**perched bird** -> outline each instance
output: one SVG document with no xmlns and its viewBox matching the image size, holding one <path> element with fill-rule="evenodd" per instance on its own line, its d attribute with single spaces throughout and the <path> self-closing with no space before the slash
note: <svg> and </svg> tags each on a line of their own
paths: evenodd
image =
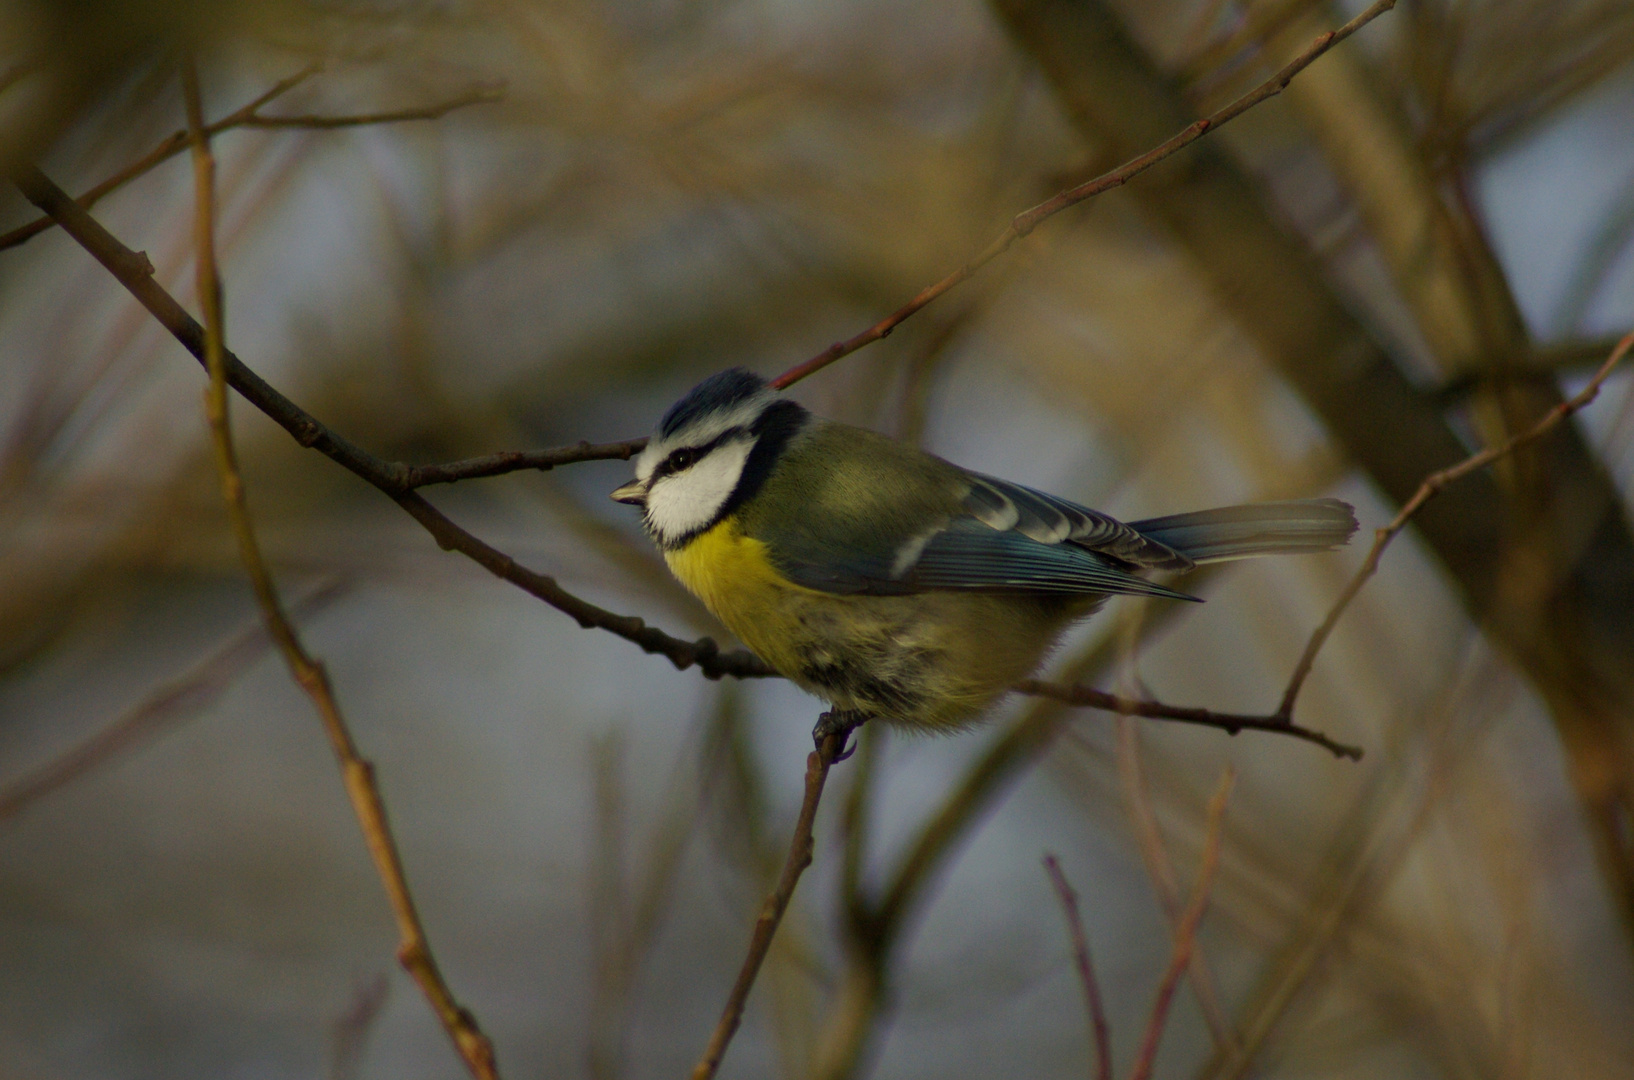
<svg viewBox="0 0 1634 1080">
<path fill-rule="evenodd" d="M 1334 499 L 1317 499 L 1231 507 L 1129 523 L 1045 493 L 973 472 L 875 432 L 818 418 L 749 371 L 733 368 L 705 379 L 670 408 L 635 463 L 635 479 L 611 493 L 612 499 L 642 507 L 644 524 L 677 578 L 770 667 L 835 707 L 819 723 L 815 737 L 847 732 L 872 717 L 914 729 L 953 730 L 971 722 L 1004 690 L 1031 673 L 1064 629 L 1114 594 L 1196 599 L 1139 576 L 1145 570 L 1186 572 L 1197 565 L 1257 555 L 1323 551 L 1345 543 L 1357 527 L 1351 506 Z"/>
</svg>

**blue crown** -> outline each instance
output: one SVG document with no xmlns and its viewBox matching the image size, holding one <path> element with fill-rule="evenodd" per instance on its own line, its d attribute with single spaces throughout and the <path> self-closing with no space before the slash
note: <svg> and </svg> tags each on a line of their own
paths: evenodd
<svg viewBox="0 0 1634 1080">
<path fill-rule="evenodd" d="M 659 427 L 660 437 L 668 437 L 702 417 L 715 412 L 726 411 L 759 394 L 766 388 L 768 382 L 760 376 L 743 368 L 731 368 L 706 378 L 675 403 L 663 416 Z"/>
</svg>

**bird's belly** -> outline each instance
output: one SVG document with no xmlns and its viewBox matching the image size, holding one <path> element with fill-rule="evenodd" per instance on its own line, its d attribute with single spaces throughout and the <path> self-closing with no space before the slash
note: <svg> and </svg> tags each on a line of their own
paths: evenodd
<svg viewBox="0 0 1634 1080">
<path fill-rule="evenodd" d="M 734 634 L 778 672 L 837 707 L 860 710 L 886 720 L 913 727 L 944 728 L 970 722 L 1005 688 L 1031 673 L 1063 627 L 1092 608 L 1095 598 L 941 591 L 892 596 L 844 595 L 821 592 L 790 582 L 775 570 L 762 543 L 739 533 L 728 520 L 666 558 L 673 572 Z"/>
</svg>

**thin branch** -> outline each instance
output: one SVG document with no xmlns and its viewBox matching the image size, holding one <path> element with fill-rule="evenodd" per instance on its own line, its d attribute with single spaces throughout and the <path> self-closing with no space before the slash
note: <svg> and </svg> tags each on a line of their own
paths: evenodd
<svg viewBox="0 0 1634 1080">
<path fill-rule="evenodd" d="M 1136 728 L 1127 716 L 1117 720 L 1117 767 L 1136 838 L 1166 917 L 1172 925 L 1178 924 L 1183 914 L 1183 898 L 1157 822 L 1145 780 Z M 1241 1057 L 1240 1041 L 1220 1004 L 1211 969 L 1203 952 L 1197 949 L 1187 971 L 1201 1011 L 1214 1039 L 1217 1051 L 1235 1061 Z"/>
<path fill-rule="evenodd" d="M 112 722 L 49 761 L 0 789 L 0 823 L 12 818 L 37 801 L 66 786 L 112 758 L 136 746 L 168 726 L 181 722 L 212 704 L 230 686 L 234 678 L 261 655 L 271 641 L 258 621 L 183 675 L 153 690 Z M 293 613 L 308 614 L 328 604 L 342 592 L 342 586 L 333 583 L 291 605 Z"/>
<path fill-rule="evenodd" d="M 611 443 L 593 444 L 583 441 L 575 445 L 528 451 L 508 451 L 440 464 L 417 466 L 399 464 L 402 488 L 410 489 L 468 479 L 488 477 L 526 470 L 548 471 L 560 465 L 597 460 L 628 460 L 640 452 L 649 440 L 645 437 Z"/>
<path fill-rule="evenodd" d="M 1046 854 L 1043 862 L 1061 904 L 1071 938 L 1078 974 L 1085 996 L 1095 1047 L 1095 1080 L 1112 1080 L 1112 1067 L 1110 1033 L 1098 984 L 1094 972 L 1087 935 L 1081 919 L 1076 896 L 1054 854 Z"/>
<path fill-rule="evenodd" d="M 702 1057 L 691 1073 L 692 1080 L 711 1080 L 740 1024 L 749 994 L 801 876 L 812 861 L 814 844 L 813 833 L 815 818 L 828 773 L 844 742 L 844 736 L 831 733 L 808 755 L 804 797 L 785 862 L 777 885 L 765 901 L 753 931 L 748 951 L 722 1013 Z"/>
<path fill-rule="evenodd" d="M 1047 219 L 1068 208 L 1120 186 L 1248 110 L 1281 93 L 1293 78 L 1328 50 L 1395 6 L 1397 0 L 1379 0 L 1337 29 L 1323 33 L 1269 79 L 1211 115 L 1195 121 L 1163 143 L 1103 175 L 1063 191 L 1015 217 L 1002 233 L 955 271 L 921 291 L 913 299 L 871 327 L 830 347 L 772 380 L 771 386 L 782 390 L 859 349 L 892 333 L 898 325 L 966 280 Z"/>
<path fill-rule="evenodd" d="M 1420 509 L 1448 485 L 1499 460 L 1521 447 L 1541 438 L 1567 418 L 1593 401 L 1605 381 L 1634 345 L 1634 332 L 1630 332 L 1619 341 L 1596 373 L 1579 393 L 1557 405 L 1533 426 L 1498 445 L 1476 453 L 1457 464 L 1428 476 L 1391 522 L 1376 532 L 1374 542 L 1366 558 L 1323 621 L 1313 633 L 1290 678 L 1276 716 L 1284 720 L 1291 718 L 1296 700 L 1320 650 L 1346 609 L 1365 583 L 1376 572 L 1383 552 Z"/>
<path fill-rule="evenodd" d="M 306 650 L 286 615 L 255 535 L 231 436 L 221 283 L 215 259 L 214 230 L 214 162 L 204 124 L 196 69 L 190 58 L 183 62 L 182 75 L 197 193 L 195 231 L 198 294 L 205 317 L 204 350 L 210 381 L 205 400 L 216 464 L 233 533 L 269 633 L 283 655 L 297 684 L 307 693 L 320 717 L 342 770 L 344 783 L 397 919 L 400 941 L 398 959 L 420 986 L 476 1080 L 497 1080 L 493 1048 L 470 1012 L 457 1003 L 438 970 L 412 899 L 371 764 L 360 756 L 338 706 L 325 669 Z"/>
<path fill-rule="evenodd" d="M 1147 1080 L 1151 1077 L 1159 1044 L 1179 982 L 1190 964 L 1198 928 L 1207 907 L 1221 852 L 1225 805 L 1234 781 L 1234 772 L 1228 767 L 1208 805 L 1207 818 L 1207 834 L 1198 877 L 1187 910 L 1176 928 L 1170 964 L 1161 981 L 1142 1042 L 1141 1049 L 1131 1072 L 1131 1080 Z"/>
<path fill-rule="evenodd" d="M 439 119 L 453 111 L 477 104 L 492 103 L 503 99 L 503 90 L 500 86 L 481 85 L 453 98 L 429 105 L 381 112 L 329 116 L 317 114 L 266 117 L 252 110 L 249 116 L 234 126 L 263 129 L 297 128 L 325 130 L 361 126 Z"/>
<path fill-rule="evenodd" d="M 308 79 L 321 69 L 317 64 L 279 81 L 244 107 L 204 127 L 207 135 L 212 136 L 237 128 L 290 128 L 323 129 L 438 118 L 458 108 L 499 100 L 503 94 L 494 87 L 481 87 L 449 100 L 419 108 L 393 112 L 334 117 L 310 116 L 286 117 L 264 117 L 258 112 L 261 108 Z M 147 153 L 89 189 L 76 200 L 87 211 L 104 197 L 147 173 L 189 147 L 189 132 L 179 129 L 162 140 Z M 18 246 L 53 227 L 57 222 L 49 214 L 0 235 L 0 251 Z"/>
<path fill-rule="evenodd" d="M 1234 735 L 1245 729 L 1284 734 L 1319 745 L 1338 756 L 1360 760 L 1362 749 L 1337 742 L 1325 735 L 1292 722 L 1293 709 L 1319 652 L 1343 614 L 1368 579 L 1376 572 L 1384 550 L 1426 504 L 1445 487 L 1535 441 L 1594 400 L 1606 379 L 1634 346 L 1634 331 L 1620 339 L 1592 378 L 1577 395 L 1557 405 L 1528 430 L 1427 477 L 1390 523 L 1376 531 L 1374 543 L 1363 563 L 1307 643 L 1291 675 L 1277 710 L 1267 715 L 1235 714 L 1122 697 L 1085 686 L 1072 686 L 1027 679 L 1014 687 L 1018 692 L 1128 715 L 1211 726 Z"/>
<path fill-rule="evenodd" d="M 769 677 L 775 674 L 762 660 L 742 650 L 723 653 L 710 637 L 686 642 L 647 625 L 639 617 L 618 615 L 571 594 L 550 577 L 518 565 L 515 560 L 464 530 L 404 483 L 412 467 L 383 460 L 353 444 L 295 404 L 224 348 L 222 354 L 226 383 L 292 435 L 300 445 L 316 450 L 392 498 L 424 527 L 442 548 L 461 552 L 497 576 L 521 588 L 568 615 L 585 628 L 599 628 L 625 638 L 647 652 L 663 655 L 680 670 L 696 665 L 706 677 Z M 55 220 L 115 276 L 149 312 L 201 362 L 207 359 L 204 330 L 153 277 L 153 269 L 145 255 L 127 248 L 34 166 L 22 166 L 12 177 L 24 196 Z"/>
<path fill-rule="evenodd" d="M 1027 695 L 1050 698 L 1070 705 L 1095 708 L 1123 715 L 1182 722 L 1215 728 L 1234 735 L 1244 730 L 1263 731 L 1286 735 L 1318 745 L 1339 757 L 1358 760 L 1364 755 L 1361 748 L 1337 742 L 1323 733 L 1302 727 L 1277 714 L 1263 715 L 1224 713 L 1201 708 L 1175 706 L 1156 701 L 1132 699 L 1081 685 L 1066 685 L 1030 679 L 1016 684 L 1014 690 Z"/>
</svg>

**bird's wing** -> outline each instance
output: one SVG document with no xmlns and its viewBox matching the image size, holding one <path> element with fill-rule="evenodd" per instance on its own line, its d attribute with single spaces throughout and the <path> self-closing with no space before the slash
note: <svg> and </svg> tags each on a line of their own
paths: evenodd
<svg viewBox="0 0 1634 1080">
<path fill-rule="evenodd" d="M 1097 552 L 1136 568 L 1184 571 L 1195 566 L 1187 556 L 1110 516 L 1053 495 L 996 478 L 971 473 L 971 489 L 964 501 L 965 508 L 972 517 L 996 530 L 1013 531 L 1046 545 L 1071 545 Z"/>
<path fill-rule="evenodd" d="M 819 438 L 792 450 L 791 458 L 810 452 L 816 460 L 804 466 L 797 460 L 773 474 L 764 493 L 745 507 L 741 522 L 747 534 L 762 541 L 773 564 L 791 581 L 829 593 L 886 595 L 938 590 L 980 590 L 1067 594 L 1114 593 L 1184 597 L 1131 572 L 1138 568 L 1190 568 L 1191 561 L 1110 517 L 1021 486 L 967 472 L 937 458 L 872 433 L 831 424 L 819 429 Z"/>
<path fill-rule="evenodd" d="M 1177 599 L 1196 599 L 1135 575 L 1101 554 L 1071 542 L 1041 542 L 1016 529 L 999 530 L 974 518 L 962 517 L 927 539 L 918 555 L 898 580 L 913 591 L 929 589 L 985 589 L 1057 594 L 1101 593 L 1158 596 Z"/>
</svg>

